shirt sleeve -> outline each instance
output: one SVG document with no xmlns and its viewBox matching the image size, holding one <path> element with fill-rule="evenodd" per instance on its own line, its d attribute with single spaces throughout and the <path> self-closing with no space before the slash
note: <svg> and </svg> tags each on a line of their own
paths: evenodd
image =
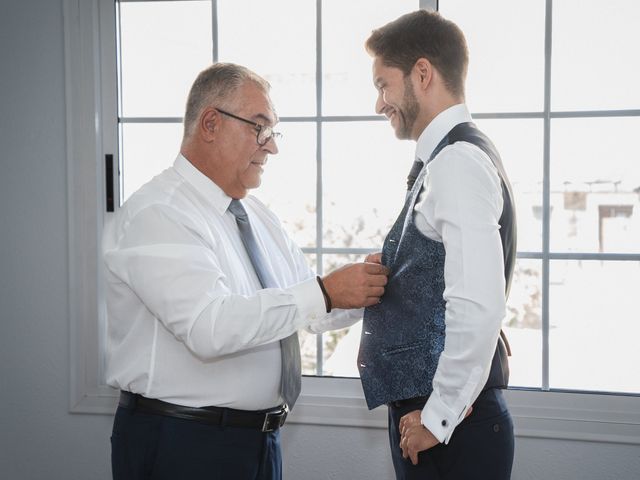
<svg viewBox="0 0 640 480">
<path fill-rule="evenodd" d="M 467 143 L 457 143 L 446 148 L 429 164 L 423 192 L 415 208 L 417 227 L 430 237 L 443 242 L 446 254 L 444 267 L 445 287 L 443 296 L 446 303 L 445 320 L 445 344 L 433 380 L 433 390 L 422 412 L 422 422 L 440 442 L 448 443 L 455 428 L 465 417 L 465 413 L 479 395 L 487 379 L 505 311 L 505 296 L 504 263 L 498 222 L 502 212 L 503 203 L 500 179 L 489 158 L 479 148 Z"/>
<path fill-rule="evenodd" d="M 181 341 L 199 358 L 208 360 L 279 340 L 327 315 L 322 294 L 314 277 L 300 276 L 299 282 L 287 288 L 277 289 L 263 289 L 250 296 L 234 294 L 230 289 L 218 255 L 222 254 L 210 245 L 211 239 L 206 239 L 197 222 L 170 207 L 157 205 L 145 208 L 123 225 L 114 247 L 105 252 L 105 264 L 116 280 L 127 284 L 154 316 L 177 338 Z"/>
<path fill-rule="evenodd" d="M 309 295 L 314 297 L 309 299 L 309 303 L 313 300 L 316 302 L 320 299 L 323 314 L 314 315 L 311 322 L 305 329 L 310 333 L 317 334 L 332 330 L 336 330 L 348 327 L 352 325 L 363 318 L 364 309 L 343 309 L 333 308 L 329 314 L 326 313 L 326 305 L 324 300 L 324 296 L 317 282 L 315 273 L 310 267 L 303 253 L 299 247 L 287 237 L 290 251 L 295 263 L 297 272 L 300 279 L 307 278 L 313 278 L 315 283 L 315 289 L 310 286 Z"/>
</svg>

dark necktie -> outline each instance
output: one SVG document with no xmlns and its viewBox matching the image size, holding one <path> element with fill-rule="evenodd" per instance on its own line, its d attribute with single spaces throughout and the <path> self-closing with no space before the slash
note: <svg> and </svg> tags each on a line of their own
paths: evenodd
<svg viewBox="0 0 640 480">
<path fill-rule="evenodd" d="M 301 361 L 298 334 L 294 333 L 280 341 L 282 365 L 281 378 L 281 394 L 291 410 L 299 395 L 301 388 Z M 266 263 L 252 230 L 247 213 L 239 200 L 233 199 L 228 208 L 235 217 L 242 241 L 256 273 L 263 288 L 274 288 L 278 287 Z"/>
<path fill-rule="evenodd" d="M 410 191 L 414 184 L 424 165 L 424 163 L 419 159 L 417 157 L 413 164 L 410 172 L 407 178 L 407 190 Z"/>
</svg>

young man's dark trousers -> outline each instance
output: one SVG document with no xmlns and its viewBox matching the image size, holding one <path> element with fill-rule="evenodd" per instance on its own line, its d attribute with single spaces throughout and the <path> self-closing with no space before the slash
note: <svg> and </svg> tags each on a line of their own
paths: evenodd
<svg viewBox="0 0 640 480">
<path fill-rule="evenodd" d="M 411 411 L 423 408 L 426 400 L 408 400 L 389 404 L 389 437 L 394 467 L 397 480 L 510 480 L 514 453 L 514 444 L 513 423 L 501 390 L 493 388 L 483 391 L 474 404 L 472 413 L 456 427 L 448 444 L 440 444 L 428 450 L 419 453 L 418 463 L 415 467 L 409 458 L 404 459 L 399 445 L 400 441 L 399 424 L 400 418 Z"/>
</svg>

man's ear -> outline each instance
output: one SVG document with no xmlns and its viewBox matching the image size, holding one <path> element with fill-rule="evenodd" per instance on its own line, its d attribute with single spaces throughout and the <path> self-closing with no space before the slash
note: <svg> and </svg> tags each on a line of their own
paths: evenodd
<svg viewBox="0 0 640 480">
<path fill-rule="evenodd" d="M 433 66 L 429 60 L 425 58 L 419 58 L 414 65 L 412 72 L 415 78 L 417 84 L 421 90 L 425 90 L 429 86 L 432 81 L 434 74 L 434 70 Z"/>
<path fill-rule="evenodd" d="M 199 118 L 198 130 L 200 135 L 205 142 L 212 142 L 214 139 L 216 134 L 219 127 L 219 121 L 220 117 L 216 109 L 212 107 L 207 107 L 201 114 Z"/>
</svg>

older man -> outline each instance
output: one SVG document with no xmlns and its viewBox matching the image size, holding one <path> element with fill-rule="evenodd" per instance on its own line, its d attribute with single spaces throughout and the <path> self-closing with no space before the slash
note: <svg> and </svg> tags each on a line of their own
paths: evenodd
<svg viewBox="0 0 640 480">
<path fill-rule="evenodd" d="M 104 233 L 108 319 L 107 382 L 122 391 L 112 435 L 112 462 L 114 479 L 280 479 L 281 471 L 279 429 L 300 391 L 300 358 L 297 331 L 304 328 L 314 332 L 346 326 L 358 319 L 357 311 L 342 310 L 376 304 L 384 291 L 386 268 L 376 263 L 350 264 L 322 278 L 314 276 L 300 250 L 290 241 L 274 214 L 247 192 L 259 186 L 268 155 L 278 153 L 274 128 L 278 120 L 268 94 L 269 84 L 250 70 L 234 64 L 215 64 L 201 73 L 192 86 L 186 107 L 182 148 L 173 166 L 146 184 L 125 203 Z"/>
</svg>

